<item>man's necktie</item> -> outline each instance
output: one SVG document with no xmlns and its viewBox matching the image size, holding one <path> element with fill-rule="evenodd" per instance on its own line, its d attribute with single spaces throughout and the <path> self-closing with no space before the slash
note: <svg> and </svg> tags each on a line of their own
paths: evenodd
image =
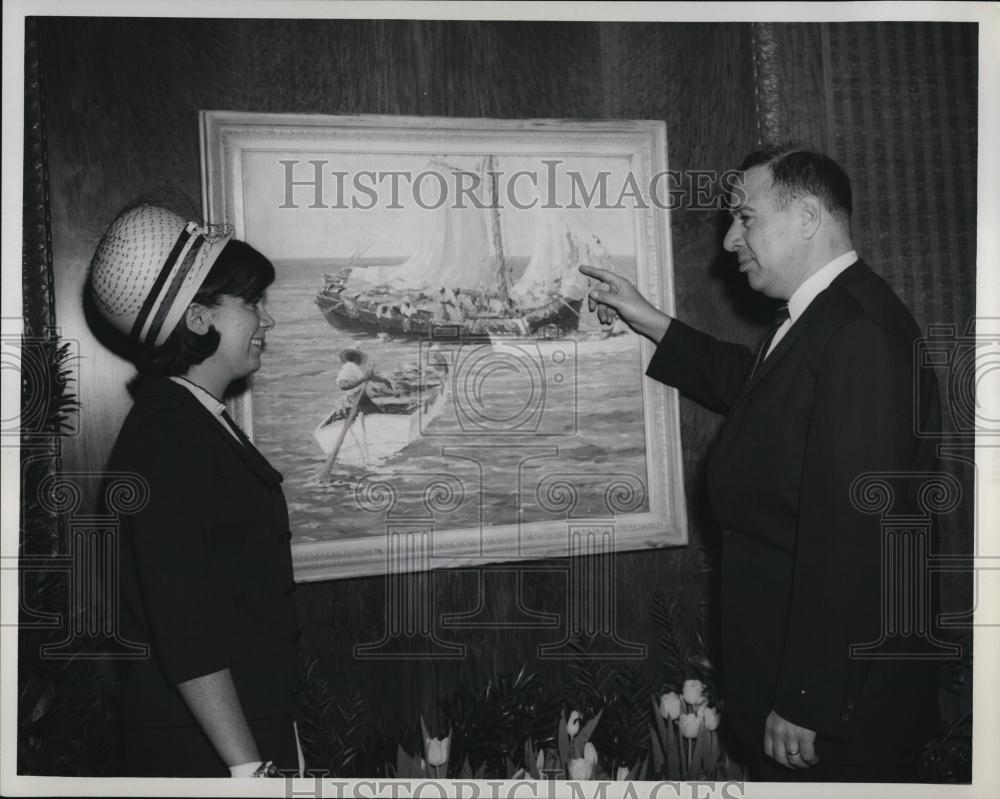
<svg viewBox="0 0 1000 799">
<path fill-rule="evenodd" d="M 771 344 L 778 330 L 784 322 L 790 319 L 789 309 L 787 303 L 782 305 L 776 310 L 773 325 L 760 347 L 757 354 L 749 379 L 753 377 L 768 353 Z"/>
</svg>

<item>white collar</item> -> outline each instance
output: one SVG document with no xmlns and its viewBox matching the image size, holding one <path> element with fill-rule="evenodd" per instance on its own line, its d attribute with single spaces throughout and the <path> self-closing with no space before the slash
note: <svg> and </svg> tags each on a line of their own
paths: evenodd
<svg viewBox="0 0 1000 799">
<path fill-rule="evenodd" d="M 240 441 L 239 436 L 222 415 L 227 406 L 204 388 L 181 376 L 170 376 L 170 380 L 184 387 L 193 395 L 196 400 L 212 413 L 234 439 Z"/>
<path fill-rule="evenodd" d="M 172 376 L 168 379 L 184 387 L 210 412 L 222 421 L 222 414 L 226 408 L 225 404 L 221 402 L 212 394 L 204 388 L 185 378 L 180 376 Z"/>
<path fill-rule="evenodd" d="M 790 321 L 794 323 L 816 297 L 832 283 L 834 279 L 859 259 L 855 250 L 851 250 L 829 262 L 803 282 L 789 298 L 788 307 Z"/>
</svg>

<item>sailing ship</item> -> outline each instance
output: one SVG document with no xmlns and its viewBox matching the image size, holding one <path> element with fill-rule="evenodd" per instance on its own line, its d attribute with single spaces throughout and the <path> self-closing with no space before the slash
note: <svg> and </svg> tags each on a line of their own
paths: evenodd
<svg viewBox="0 0 1000 799">
<path fill-rule="evenodd" d="M 443 201 L 422 231 L 422 237 L 414 253 L 399 264 L 364 267 L 358 264 L 365 248 L 354 254 L 350 263 L 335 274 L 327 274 L 315 301 L 332 327 L 422 339 L 431 338 L 435 330 L 445 327 L 449 336 L 486 339 L 489 335 L 534 336 L 540 329 L 555 327 L 565 333 L 577 329 L 588 282 L 578 271 L 578 265 L 588 263 L 611 268 L 611 257 L 596 235 L 568 210 L 535 206 L 534 242 L 527 266 L 515 282 L 504 247 L 494 156 L 487 156 L 480 165 L 481 186 L 491 185 L 491 202 L 463 207 Z M 448 173 L 459 169 L 436 159 L 428 166 L 442 176 L 442 185 L 455 185 Z"/>
</svg>

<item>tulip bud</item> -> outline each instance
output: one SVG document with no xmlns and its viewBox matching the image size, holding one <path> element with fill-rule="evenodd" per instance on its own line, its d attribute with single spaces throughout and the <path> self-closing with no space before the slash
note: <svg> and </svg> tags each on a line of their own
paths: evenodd
<svg viewBox="0 0 1000 799">
<path fill-rule="evenodd" d="M 717 730 L 720 724 L 720 715 L 717 708 L 706 706 L 704 708 L 704 713 L 703 717 L 705 729 L 709 731 L 713 731 Z"/>
<path fill-rule="evenodd" d="M 693 712 L 686 714 L 682 714 L 679 718 L 679 728 L 682 736 L 691 739 L 697 738 L 701 730 L 703 722 L 701 718 Z"/>
<path fill-rule="evenodd" d="M 596 749 L 592 743 L 588 742 L 584 746 L 584 759 L 593 766 L 596 766 L 598 758 Z"/>
<path fill-rule="evenodd" d="M 660 714 L 662 718 L 669 720 L 676 720 L 681 714 L 680 696 L 673 692 L 662 694 L 660 702 Z"/>
<path fill-rule="evenodd" d="M 580 713 L 575 710 L 571 712 L 567 725 L 567 732 L 570 737 L 574 737 L 579 733 L 581 717 Z"/>
<path fill-rule="evenodd" d="M 615 779 L 618 781 L 627 781 L 630 772 L 627 766 L 621 766 L 617 769 Z"/>
<path fill-rule="evenodd" d="M 427 763 L 432 766 L 441 766 L 447 763 L 450 747 L 450 735 L 441 740 L 435 738 L 431 738 L 425 743 Z"/>
<path fill-rule="evenodd" d="M 704 684 L 699 680 L 686 680 L 683 685 L 683 695 L 684 701 L 691 705 L 698 705 L 703 703 L 708 700 L 704 695 Z"/>
<path fill-rule="evenodd" d="M 537 754 L 536 759 L 536 767 L 539 773 L 543 772 L 545 765 L 545 751 L 540 749 Z"/>
<path fill-rule="evenodd" d="M 571 759 L 568 765 L 569 774 L 569 778 L 573 780 L 584 781 L 589 780 L 593 777 L 594 766 L 584 758 Z"/>
</svg>

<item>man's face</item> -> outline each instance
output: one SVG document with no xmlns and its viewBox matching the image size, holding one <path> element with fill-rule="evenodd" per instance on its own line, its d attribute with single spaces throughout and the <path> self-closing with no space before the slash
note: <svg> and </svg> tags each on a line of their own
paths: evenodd
<svg viewBox="0 0 1000 799">
<path fill-rule="evenodd" d="M 782 210 L 776 207 L 771 189 L 771 175 L 767 164 L 749 168 L 737 182 L 734 189 L 734 198 L 739 201 L 731 210 L 733 221 L 724 239 L 724 249 L 737 254 L 740 272 L 746 274 L 750 287 L 770 297 L 788 299 L 800 281 L 800 274 L 804 266 L 802 259 L 802 238 L 799 231 L 799 215 L 794 201 Z"/>
</svg>

